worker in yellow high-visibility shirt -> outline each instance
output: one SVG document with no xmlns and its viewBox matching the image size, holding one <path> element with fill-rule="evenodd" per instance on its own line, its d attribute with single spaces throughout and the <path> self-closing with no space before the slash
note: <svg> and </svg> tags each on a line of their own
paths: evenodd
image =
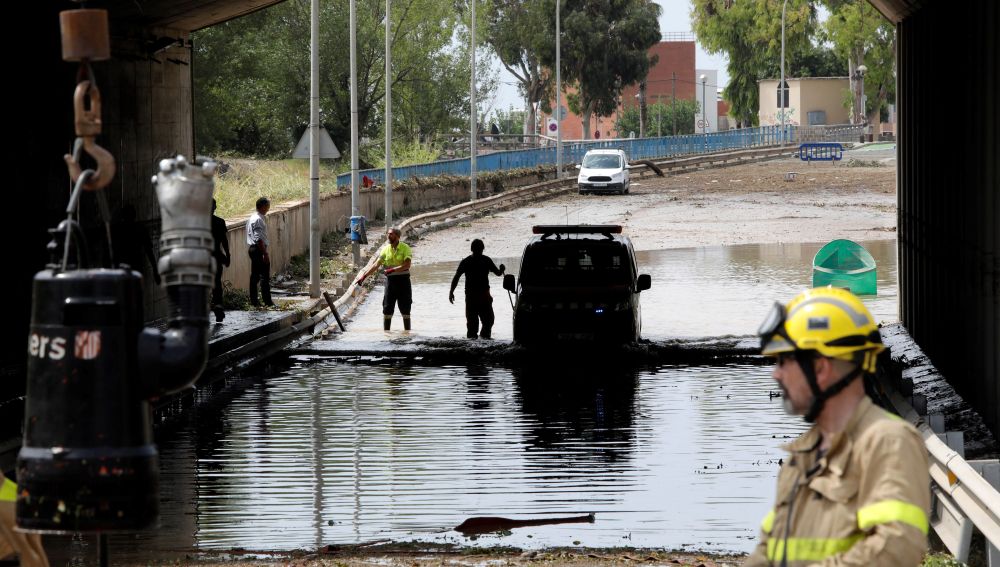
<svg viewBox="0 0 1000 567">
<path fill-rule="evenodd" d="M 0 559 L 8 558 L 16 554 L 20 559 L 20 564 L 24 567 L 48 567 L 49 563 L 38 534 L 31 534 L 15 531 L 15 510 L 17 490 L 17 485 L 0 474 Z"/>
<path fill-rule="evenodd" d="M 827 287 L 805 291 L 786 305 L 777 304 L 759 330 L 763 354 L 777 358 L 772 375 L 782 390 L 786 412 L 802 416 L 813 426 L 785 448 L 790 452 L 779 471 L 776 502 L 762 523 L 761 541 L 743 565 L 792 567 L 820 565 L 906 567 L 920 565 L 926 549 L 930 500 L 928 458 L 922 437 L 914 427 L 873 404 L 865 392 L 862 375 L 875 372 L 877 355 L 884 350 L 878 328 L 864 304 L 849 291 Z"/>
</svg>

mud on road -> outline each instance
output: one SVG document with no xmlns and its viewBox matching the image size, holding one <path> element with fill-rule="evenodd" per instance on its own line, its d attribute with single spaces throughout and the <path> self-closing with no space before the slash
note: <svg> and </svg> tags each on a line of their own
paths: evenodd
<svg viewBox="0 0 1000 567">
<path fill-rule="evenodd" d="M 863 241 L 895 238 L 896 223 L 895 161 L 876 167 L 850 167 L 844 164 L 808 164 L 791 158 L 741 165 L 667 174 L 663 178 L 651 176 L 634 177 L 629 195 L 580 195 L 574 192 L 512 210 L 488 214 L 453 228 L 426 233 L 418 241 L 420 257 L 434 261 L 458 259 L 467 255 L 470 239 L 481 238 L 486 244 L 486 253 L 494 257 L 518 256 L 534 224 L 621 224 L 638 250 L 650 250 L 753 243 L 824 242 L 840 237 Z M 785 181 L 786 172 L 796 172 L 794 181 Z"/>
</svg>

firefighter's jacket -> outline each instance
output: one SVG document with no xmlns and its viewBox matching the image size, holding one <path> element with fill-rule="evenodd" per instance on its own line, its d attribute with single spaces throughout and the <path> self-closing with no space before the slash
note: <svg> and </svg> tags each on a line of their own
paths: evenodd
<svg viewBox="0 0 1000 567">
<path fill-rule="evenodd" d="M 761 524 L 761 541 L 743 565 L 748 566 L 794 566 L 817 565 L 830 566 L 903 567 L 920 565 L 926 549 L 930 495 L 927 452 L 921 436 L 914 427 L 878 407 L 866 396 L 855 409 L 844 431 L 833 437 L 828 452 L 817 460 L 821 436 L 816 425 L 785 448 L 790 454 L 779 471 L 776 504 Z"/>
</svg>

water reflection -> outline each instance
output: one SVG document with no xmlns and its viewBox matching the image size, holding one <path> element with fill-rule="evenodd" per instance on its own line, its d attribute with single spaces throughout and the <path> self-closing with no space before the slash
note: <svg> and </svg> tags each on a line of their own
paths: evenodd
<svg viewBox="0 0 1000 567">
<path fill-rule="evenodd" d="M 527 451 L 536 467 L 567 471 L 577 465 L 607 464 L 606 471 L 620 471 L 622 466 L 627 465 L 634 446 L 634 431 L 633 414 L 638 377 L 636 372 L 609 368 L 576 368 L 535 366 L 512 371 L 520 395 L 521 409 L 528 427 Z"/>
<path fill-rule="evenodd" d="M 141 560 L 200 549 L 296 549 L 381 540 L 451 542 L 467 545 L 499 544 L 530 548 L 567 545 L 681 547 L 688 544 L 704 549 L 742 551 L 750 549 L 760 520 L 772 500 L 780 444 L 803 429 L 801 420 L 784 414 L 779 400 L 767 396 L 773 385 L 765 366 L 673 367 L 617 371 L 608 363 L 583 369 L 562 362 L 555 367 L 511 370 L 476 364 L 440 368 L 326 360 L 320 363 L 294 363 L 278 374 L 262 378 L 214 408 L 189 412 L 175 426 L 160 430 L 162 501 L 161 528 L 142 535 L 112 538 L 114 556 Z M 472 540 L 451 529 L 468 519 L 485 516 L 511 519 L 516 529 Z M 535 525 L 536 521 L 592 515 L 595 522 Z"/>
</svg>

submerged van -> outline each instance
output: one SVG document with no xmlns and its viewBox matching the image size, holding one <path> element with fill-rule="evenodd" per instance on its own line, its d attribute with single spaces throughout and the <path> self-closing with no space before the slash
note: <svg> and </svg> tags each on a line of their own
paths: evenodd
<svg viewBox="0 0 1000 567">
<path fill-rule="evenodd" d="M 624 151 L 619 149 L 594 149 L 586 152 L 579 167 L 578 182 L 578 190 L 580 194 L 591 192 L 616 192 L 624 195 L 629 192 L 630 182 L 628 159 Z"/>
<path fill-rule="evenodd" d="M 528 344 L 553 340 L 585 340 L 619 344 L 638 341 L 641 331 L 640 293 L 651 287 L 651 276 L 638 274 L 633 246 L 629 238 L 621 234 L 623 227 L 615 225 L 544 225 L 532 227 L 534 235 L 525 246 L 517 279 L 511 274 L 504 276 L 503 287 L 517 296 L 514 307 L 513 336 L 515 343 Z"/>
</svg>

